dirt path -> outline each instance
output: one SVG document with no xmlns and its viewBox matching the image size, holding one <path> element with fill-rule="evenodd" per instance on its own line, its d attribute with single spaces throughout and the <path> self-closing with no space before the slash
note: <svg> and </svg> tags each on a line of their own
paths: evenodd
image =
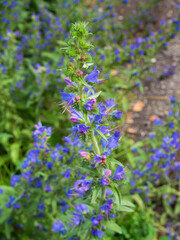
<svg viewBox="0 0 180 240">
<path fill-rule="evenodd" d="M 147 137 L 149 132 L 153 130 L 153 118 L 157 117 L 161 119 L 165 119 L 167 115 L 169 110 L 171 109 L 171 105 L 169 100 L 169 96 L 173 96 L 179 100 L 180 100 L 180 34 L 173 39 L 169 42 L 167 50 L 163 50 L 159 52 L 156 58 L 156 62 L 155 67 L 160 71 L 169 69 L 175 72 L 172 75 L 166 76 L 159 80 L 155 81 L 146 81 L 144 84 L 144 92 L 140 93 L 138 89 L 134 91 L 134 100 L 132 103 L 132 109 L 135 104 L 143 104 L 142 110 L 138 112 L 133 111 L 129 112 L 129 121 L 127 129 L 130 129 L 129 133 L 131 137 L 137 140 Z M 154 27 L 154 31 L 158 30 L 160 26 L 159 24 L 162 19 L 166 19 L 169 24 L 172 19 L 177 17 L 177 13 L 174 9 L 175 4 L 180 4 L 180 0 L 160 0 L 158 5 L 153 14 L 156 20 Z M 137 1 L 134 0 L 132 6 L 135 6 Z M 123 9 L 118 13 L 123 15 Z"/>
<path fill-rule="evenodd" d="M 170 42 L 168 49 L 163 51 L 159 53 L 156 60 L 157 66 L 157 69 L 160 65 L 162 67 L 171 65 L 176 68 L 174 68 L 174 74 L 168 77 L 162 79 L 155 82 L 145 83 L 144 93 L 140 93 L 138 89 L 134 91 L 135 99 L 132 104 L 133 106 L 139 102 L 144 102 L 144 108 L 139 112 L 131 112 L 132 124 L 129 124 L 129 127 L 135 130 L 134 133 L 136 141 L 137 140 L 141 139 L 147 136 L 152 129 L 153 122 L 153 118 L 157 117 L 161 119 L 165 119 L 167 115 L 169 110 L 171 109 L 171 105 L 169 100 L 169 96 L 173 96 L 180 101 L 180 34 L 175 39 Z"/>
</svg>

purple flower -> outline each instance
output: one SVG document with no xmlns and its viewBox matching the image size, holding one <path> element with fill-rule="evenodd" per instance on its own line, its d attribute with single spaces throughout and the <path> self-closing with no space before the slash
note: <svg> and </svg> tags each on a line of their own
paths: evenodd
<svg viewBox="0 0 180 240">
<path fill-rule="evenodd" d="M 18 209 L 22 206 L 18 203 L 14 203 L 13 205 L 13 209 L 17 210 Z"/>
<path fill-rule="evenodd" d="M 105 215 L 98 215 L 96 218 L 95 216 L 91 217 L 90 221 L 91 220 L 92 221 L 92 225 L 96 226 L 99 225 L 102 220 L 103 220 L 104 216 Z"/>
<path fill-rule="evenodd" d="M 93 107 L 92 106 L 96 103 L 96 99 L 93 98 L 91 99 L 83 106 L 87 109 L 85 110 L 92 111 Z"/>
<path fill-rule="evenodd" d="M 59 152 L 55 150 L 54 150 L 51 155 L 52 160 L 55 161 L 59 155 Z"/>
<path fill-rule="evenodd" d="M 12 203 L 13 203 L 16 198 L 11 196 L 9 196 L 9 201 L 6 205 L 7 208 L 10 208 Z"/>
<path fill-rule="evenodd" d="M 169 97 L 169 98 L 172 103 L 176 102 L 176 99 L 172 96 Z"/>
<path fill-rule="evenodd" d="M 88 213 L 89 211 L 88 206 L 85 204 L 80 204 L 82 203 L 78 204 L 75 208 L 77 212 L 81 213 L 85 214 L 83 213 Z"/>
<path fill-rule="evenodd" d="M 108 148 L 111 149 L 115 148 L 119 146 L 119 142 L 120 132 L 118 131 L 116 131 L 113 136 L 110 137 L 108 145 Z"/>
<path fill-rule="evenodd" d="M 93 162 L 97 163 L 101 163 L 102 161 L 102 157 L 99 155 L 95 155 L 94 160 L 93 158 Z"/>
<path fill-rule="evenodd" d="M 90 220 L 92 221 L 92 225 L 96 226 L 99 225 L 99 222 L 96 217 L 93 216 L 93 218 L 92 216 Z"/>
<path fill-rule="evenodd" d="M 85 125 L 86 124 L 81 124 L 74 126 L 72 129 L 72 131 L 76 133 L 77 132 L 81 134 L 87 134 L 88 129 L 90 129 L 90 127 Z"/>
<path fill-rule="evenodd" d="M 52 190 L 52 188 L 48 185 L 46 185 L 44 189 L 44 191 L 49 192 L 53 191 Z"/>
<path fill-rule="evenodd" d="M 79 196 L 83 196 L 85 193 L 85 192 L 89 190 L 93 181 L 92 180 L 80 179 L 81 180 L 77 180 L 74 184 L 74 188 L 75 194 L 76 192 Z"/>
<path fill-rule="evenodd" d="M 152 139 L 153 139 L 157 136 L 153 133 L 151 133 L 150 135 L 149 133 L 149 138 Z"/>
<path fill-rule="evenodd" d="M 65 226 L 58 218 L 57 222 L 53 222 L 53 226 L 52 229 L 55 233 L 60 232 L 62 234 L 66 233 L 65 232 Z"/>
<path fill-rule="evenodd" d="M 126 177 L 125 174 L 124 170 L 122 166 L 118 166 L 114 174 L 113 179 L 119 181 Z"/>
<path fill-rule="evenodd" d="M 101 177 L 103 178 L 99 179 L 99 183 L 103 186 L 108 186 L 109 184 L 109 179 L 106 177 Z"/>
<path fill-rule="evenodd" d="M 65 81 L 69 86 L 73 86 L 73 84 L 69 77 L 67 77 L 66 76 Z"/>
<path fill-rule="evenodd" d="M 155 119 L 154 121 L 154 125 L 159 125 L 163 124 L 163 120 L 159 119 Z"/>
<path fill-rule="evenodd" d="M 82 113 L 78 111 L 77 111 L 74 109 L 70 109 L 71 115 L 70 120 L 73 122 L 79 122 L 83 117 Z"/>
<path fill-rule="evenodd" d="M 69 106 L 73 103 L 75 102 L 75 97 L 76 95 L 72 93 L 68 93 L 60 92 L 60 93 L 62 96 L 62 100 L 67 102 L 67 106 Z"/>
<path fill-rule="evenodd" d="M 93 71 L 87 76 L 85 80 L 88 82 L 97 83 L 98 83 L 98 79 L 97 78 L 99 74 L 99 71 L 94 69 L 96 69 L 96 66 L 95 66 Z"/>
<path fill-rule="evenodd" d="M 175 123 L 171 122 L 169 123 L 168 124 L 169 128 L 173 129 L 174 128 L 174 124 Z"/>
<path fill-rule="evenodd" d="M 82 220 L 83 222 L 83 219 L 80 214 L 76 213 L 74 213 L 72 214 L 76 216 L 70 220 L 74 221 L 73 222 L 75 226 L 78 226 L 79 225 Z"/>
<path fill-rule="evenodd" d="M 53 162 L 47 162 L 46 166 L 47 164 L 47 168 L 48 170 L 52 169 L 53 165 Z"/>
<path fill-rule="evenodd" d="M 113 191 L 111 189 L 107 188 L 106 193 L 106 195 L 107 197 L 113 194 Z"/>
<path fill-rule="evenodd" d="M 41 211 L 43 211 L 45 206 L 45 204 L 43 203 L 37 206 L 37 208 Z"/>
<path fill-rule="evenodd" d="M 101 210 L 102 212 L 106 212 L 107 215 L 109 212 L 112 208 L 112 206 L 110 204 L 106 203 L 105 204 L 101 206 Z"/>
<path fill-rule="evenodd" d="M 117 119 L 120 119 L 122 114 L 122 112 L 120 111 L 117 111 L 113 112 L 113 117 Z"/>
<path fill-rule="evenodd" d="M 13 185 L 13 188 L 20 179 L 20 175 L 12 175 L 12 176 L 10 183 L 12 187 Z"/>
<path fill-rule="evenodd" d="M 160 21 L 160 24 L 163 25 L 166 23 L 166 19 L 165 21 L 164 19 Z"/>
<path fill-rule="evenodd" d="M 98 124 L 102 123 L 104 115 L 102 114 L 98 115 L 95 115 L 95 116 L 93 121 Z"/>
<path fill-rule="evenodd" d="M 98 236 L 96 237 L 102 238 L 102 237 L 104 233 L 104 232 L 97 229 L 92 228 L 92 235 L 94 236 Z"/>
<path fill-rule="evenodd" d="M 120 52 L 119 49 L 116 48 L 114 52 L 116 56 L 119 55 Z"/>
<path fill-rule="evenodd" d="M 174 163 L 175 171 L 180 172 L 180 161 L 178 161 Z"/>
<path fill-rule="evenodd" d="M 66 171 L 65 170 L 62 174 L 63 177 L 68 179 L 69 177 L 70 179 L 70 175 L 71 173 L 70 168 L 67 168 Z"/>
<path fill-rule="evenodd" d="M 117 105 L 116 103 L 115 105 L 115 100 L 113 99 L 107 99 L 106 102 L 106 106 L 111 108 Z"/>
<path fill-rule="evenodd" d="M 0 194 L 2 194 L 3 193 L 3 189 L 1 187 L 0 189 Z"/>
</svg>

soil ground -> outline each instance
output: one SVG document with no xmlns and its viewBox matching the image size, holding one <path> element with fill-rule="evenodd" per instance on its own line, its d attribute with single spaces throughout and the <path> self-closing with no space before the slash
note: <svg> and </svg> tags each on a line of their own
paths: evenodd
<svg viewBox="0 0 180 240">
<path fill-rule="evenodd" d="M 173 68 L 174 74 L 168 77 L 164 77 L 163 79 L 155 81 L 150 82 L 147 81 L 143 83 L 144 87 L 144 92 L 142 93 L 138 90 L 134 90 L 134 101 L 132 102 L 132 106 L 138 102 L 143 102 L 144 104 L 143 110 L 138 112 L 131 111 L 129 112 L 131 120 L 127 127 L 128 128 L 133 129 L 132 134 L 131 134 L 135 141 L 139 140 L 148 136 L 149 132 L 153 130 L 153 123 L 152 118 L 156 116 L 164 121 L 170 109 L 171 109 L 171 105 L 169 100 L 169 96 L 173 96 L 180 101 L 180 34 L 168 43 L 168 48 L 160 51 L 156 57 L 156 63 L 155 67 L 161 70 L 166 67 L 169 68 L 170 66 Z M 180 4 L 180 0 L 159 0 L 158 6 L 154 9 L 153 14 L 156 20 L 153 26 L 153 31 L 157 31 L 160 27 L 160 21 L 165 18 L 168 24 L 172 19 L 177 17 L 177 13 L 174 9 L 175 4 Z M 127 10 L 127 8 L 117 9 L 119 16 L 124 16 L 130 12 L 136 12 L 137 6 L 140 0 L 129 0 L 130 6 Z M 177 158 L 180 162 L 180 151 L 178 151 Z M 142 4 L 145 0 L 141 0 Z"/>
</svg>

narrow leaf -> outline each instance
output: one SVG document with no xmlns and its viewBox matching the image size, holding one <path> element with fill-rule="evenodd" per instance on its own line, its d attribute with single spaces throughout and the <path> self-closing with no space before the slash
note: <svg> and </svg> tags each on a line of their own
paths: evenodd
<svg viewBox="0 0 180 240">
<path fill-rule="evenodd" d="M 95 98 L 95 99 L 100 95 L 102 91 L 99 91 L 99 92 L 93 95 L 91 95 L 87 98 L 90 99 Z"/>
<path fill-rule="evenodd" d="M 99 185 L 95 186 L 95 188 L 93 190 L 91 203 L 95 203 L 96 200 L 99 194 L 101 187 L 102 186 Z"/>
<path fill-rule="evenodd" d="M 121 227 L 114 222 L 109 221 L 108 223 L 107 221 L 106 227 L 111 230 L 120 234 L 122 233 Z"/>
<path fill-rule="evenodd" d="M 97 131 L 101 137 L 107 141 L 107 138 L 105 136 L 100 130 L 96 129 L 94 130 Z"/>
</svg>

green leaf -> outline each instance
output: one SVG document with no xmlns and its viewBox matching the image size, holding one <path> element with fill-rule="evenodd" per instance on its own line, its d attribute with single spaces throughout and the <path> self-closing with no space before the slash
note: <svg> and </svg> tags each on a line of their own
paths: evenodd
<svg viewBox="0 0 180 240">
<path fill-rule="evenodd" d="M 116 206 L 117 204 L 117 209 L 119 209 L 121 205 L 121 194 L 119 190 L 116 186 L 115 183 L 113 186 L 109 186 L 109 187 L 113 192 L 115 198 Z"/>
<path fill-rule="evenodd" d="M 109 158 L 107 159 L 109 163 L 119 165 L 124 167 L 122 163 L 117 160 L 113 158 Z"/>
<path fill-rule="evenodd" d="M 90 175 L 96 176 L 97 174 L 96 169 L 94 169 L 86 167 L 76 166 L 78 168 L 86 172 L 92 174 Z"/>
<path fill-rule="evenodd" d="M 111 230 L 120 234 L 122 233 L 121 227 L 114 222 L 110 221 L 106 223 L 106 227 Z"/>
<path fill-rule="evenodd" d="M 12 84 L 13 80 L 14 79 L 3 78 L 5 79 L 1 79 L 0 82 L 1 80 L 1 86 L 9 84 Z"/>
<path fill-rule="evenodd" d="M 135 193 L 137 194 L 133 195 L 133 198 L 134 200 L 138 205 L 141 210 L 144 210 L 145 208 L 144 202 L 143 201 L 139 194 Z"/>
<path fill-rule="evenodd" d="M 96 200 L 100 192 L 101 188 L 101 186 L 100 185 L 96 185 L 93 190 L 92 196 L 91 203 L 95 203 Z"/>
<path fill-rule="evenodd" d="M 87 98 L 90 99 L 95 98 L 95 99 L 100 95 L 102 91 L 99 91 L 99 92 L 93 95 L 91 95 Z"/>
<path fill-rule="evenodd" d="M 13 136 L 13 135 L 6 133 L 0 133 L 0 138 L 4 138 L 2 137 L 8 138 L 12 138 Z"/>
<path fill-rule="evenodd" d="M 83 85 L 89 89 L 91 89 L 91 90 L 94 94 L 94 89 L 90 86 L 92 85 L 90 85 L 82 78 L 79 79 Z"/>
<path fill-rule="evenodd" d="M 97 131 L 101 137 L 107 141 L 107 138 L 105 136 L 100 130 L 96 129 L 94 130 Z"/>
<path fill-rule="evenodd" d="M 121 206 L 116 210 L 124 212 L 133 212 L 135 211 L 131 208 L 125 206 Z"/>
<path fill-rule="evenodd" d="M 13 195 L 11 194 L 15 193 L 15 189 L 13 187 L 4 185 L 0 185 L 0 188 L 3 189 L 7 196 L 8 195 Z"/>
<path fill-rule="evenodd" d="M 13 163 L 16 164 L 18 162 L 19 158 L 19 150 L 20 144 L 16 142 L 17 143 L 13 143 L 10 148 L 10 155 Z"/>
<path fill-rule="evenodd" d="M 54 59 L 58 60 L 59 56 L 60 55 L 50 52 L 42 52 L 42 56 L 48 58 L 52 60 L 56 60 Z"/>
<path fill-rule="evenodd" d="M 134 204 L 127 200 L 122 199 L 121 203 L 123 207 L 124 206 L 125 206 L 134 208 L 136 206 Z"/>
<path fill-rule="evenodd" d="M 67 42 L 60 40 L 56 42 L 58 43 L 58 44 L 62 46 L 68 46 Z"/>
<path fill-rule="evenodd" d="M 168 240 L 170 239 L 166 236 L 163 236 L 158 239 L 160 240 Z"/>
<path fill-rule="evenodd" d="M 57 204 L 56 199 L 53 199 L 52 202 L 52 210 L 54 216 L 57 212 Z"/>
<path fill-rule="evenodd" d="M 73 230 L 68 231 L 67 235 L 65 235 L 66 238 L 64 239 L 67 239 L 74 235 L 77 235 L 75 234 L 79 233 L 80 229 L 79 225 L 78 227 L 71 229 Z"/>
<path fill-rule="evenodd" d="M 175 207 L 174 211 L 175 215 L 179 215 L 180 213 L 180 197 L 179 197 L 175 206 Z"/>
<path fill-rule="evenodd" d="M 6 223 L 5 226 L 5 234 L 8 240 L 9 238 L 10 240 L 12 230 L 12 226 L 10 224 Z"/>
</svg>

